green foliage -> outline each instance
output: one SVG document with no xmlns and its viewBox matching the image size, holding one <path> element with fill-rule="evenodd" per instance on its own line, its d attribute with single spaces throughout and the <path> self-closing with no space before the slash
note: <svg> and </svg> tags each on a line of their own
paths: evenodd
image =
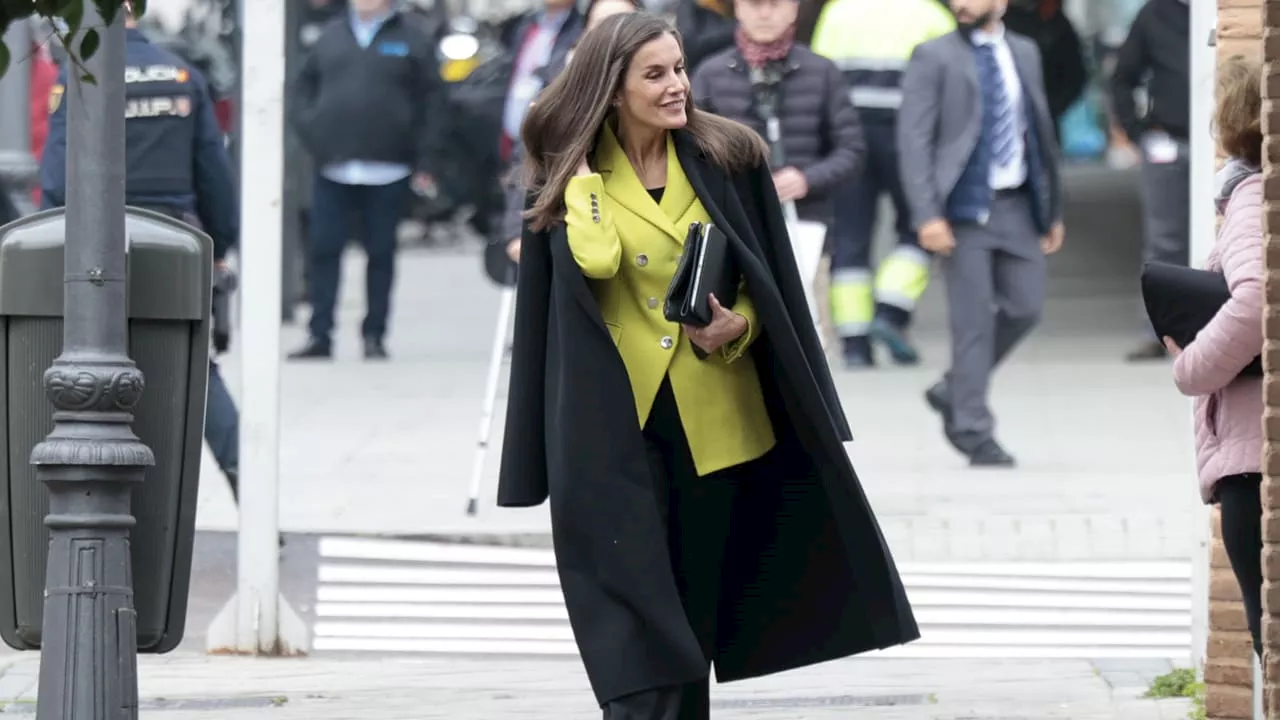
<svg viewBox="0 0 1280 720">
<path fill-rule="evenodd" d="M 73 65 L 83 73 L 82 80 L 92 83 L 94 79 L 85 69 L 83 63 L 94 55 L 100 47 L 101 37 L 98 27 L 83 27 L 87 2 L 92 2 L 98 13 L 108 24 L 114 22 L 128 0 L 0 0 L 0 31 L 6 30 L 11 23 L 26 20 L 34 16 L 54 21 L 58 29 L 53 32 L 56 38 L 66 49 Z M 23 57 L 28 52 L 28 48 L 9 48 L 0 43 L 0 75 L 7 71 L 13 56 Z M 130 0 L 134 16 L 139 17 L 145 12 L 147 0 Z"/>
<path fill-rule="evenodd" d="M 1206 720 L 1204 701 L 1205 689 L 1204 684 L 1197 679 L 1196 673 L 1193 669 L 1185 668 L 1179 668 L 1155 679 L 1143 697 L 1150 698 L 1190 698 L 1192 702 L 1192 707 L 1187 720 Z"/>
</svg>

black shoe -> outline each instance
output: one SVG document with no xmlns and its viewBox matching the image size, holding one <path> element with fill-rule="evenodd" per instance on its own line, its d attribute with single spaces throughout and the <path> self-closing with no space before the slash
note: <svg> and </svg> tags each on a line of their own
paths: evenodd
<svg viewBox="0 0 1280 720">
<path fill-rule="evenodd" d="M 330 341 L 311 337 L 302 348 L 288 355 L 289 360 L 332 359 L 332 346 Z"/>
<path fill-rule="evenodd" d="M 945 382 L 939 382 L 926 390 L 924 397 L 927 405 L 940 416 L 943 422 L 943 433 L 949 444 L 958 452 L 966 456 L 970 455 L 970 450 L 977 444 L 975 440 L 953 430 L 953 408 Z"/>
<path fill-rule="evenodd" d="M 1168 352 L 1163 343 L 1154 340 L 1145 342 L 1126 354 L 1125 358 L 1127 362 L 1143 362 L 1157 360 L 1162 360 L 1168 358 Z"/>
<path fill-rule="evenodd" d="M 366 360 L 384 360 L 389 359 L 389 355 L 382 341 L 376 338 L 366 338 L 364 341 L 364 356 Z"/>
<path fill-rule="evenodd" d="M 1016 465 L 1016 460 L 993 439 L 988 438 L 974 447 L 968 454 L 971 467 L 999 467 L 1010 468 Z"/>
<path fill-rule="evenodd" d="M 910 366 L 918 364 L 920 360 L 919 353 L 908 339 L 904 331 L 882 318 L 876 318 L 871 324 L 871 337 L 886 346 L 889 351 L 894 362 L 899 365 Z"/>
<path fill-rule="evenodd" d="M 874 368 L 876 364 L 870 339 L 864 336 L 842 338 L 842 351 L 845 367 L 852 370 Z"/>
<path fill-rule="evenodd" d="M 927 389 L 924 394 L 924 398 L 928 406 L 942 417 L 945 424 L 950 425 L 951 419 L 952 409 L 946 386 L 944 382 L 940 381 Z"/>
</svg>

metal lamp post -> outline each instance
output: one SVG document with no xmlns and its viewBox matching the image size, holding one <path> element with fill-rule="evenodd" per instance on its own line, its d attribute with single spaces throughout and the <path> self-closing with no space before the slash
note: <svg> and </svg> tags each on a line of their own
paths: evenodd
<svg viewBox="0 0 1280 720">
<path fill-rule="evenodd" d="M 106 28 L 93 2 L 85 2 L 84 28 L 96 28 L 101 36 L 101 47 L 85 64 L 97 84 L 82 83 L 79 72 L 70 72 L 66 91 L 68 138 L 63 350 L 44 376 L 46 393 L 54 408 L 54 430 L 31 452 L 38 478 L 48 486 L 50 511 L 44 522 L 50 531 L 37 714 L 38 720 L 131 720 L 138 717 L 136 622 L 129 540 L 132 525 L 131 494 L 155 456 L 132 432 L 133 411 L 143 392 L 144 378 L 128 355 L 126 309 L 124 19 L 122 10 Z"/>
</svg>

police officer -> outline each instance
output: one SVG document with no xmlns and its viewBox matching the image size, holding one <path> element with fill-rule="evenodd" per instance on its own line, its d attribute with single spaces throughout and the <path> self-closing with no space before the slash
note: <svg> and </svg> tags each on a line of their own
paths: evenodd
<svg viewBox="0 0 1280 720">
<path fill-rule="evenodd" d="M 837 202 L 831 261 L 831 309 L 833 326 L 842 340 L 845 364 L 860 368 L 874 365 L 871 338 L 883 343 L 896 363 L 909 365 L 918 362 L 918 353 L 905 334 L 914 310 L 929 281 L 931 256 L 920 247 L 913 230 L 899 172 L 896 126 L 903 72 L 916 45 L 954 30 L 955 22 L 950 12 L 936 0 L 824 0 L 806 5 L 806 13 L 811 19 L 811 50 L 835 62 L 841 68 L 869 148 L 865 171 L 856 175 Z M 887 193 L 895 206 L 897 243 L 872 275 L 872 243 L 881 197 Z M 802 21 L 800 31 L 803 42 L 806 23 Z"/>
<path fill-rule="evenodd" d="M 205 79 L 179 57 L 150 43 L 139 30 L 126 2 L 126 194 L 126 204 L 160 212 L 205 230 L 213 238 L 217 272 L 226 273 L 225 256 L 238 239 L 239 221 L 236 192 L 227 151 L 214 112 L 213 102 Z M 238 412 L 215 363 L 211 362 L 206 409 L 205 437 L 234 494 L 238 494 Z M 49 97 L 49 132 L 40 171 L 43 208 L 59 207 L 65 203 L 67 134 L 66 111 L 63 102 L 66 72 L 64 68 Z"/>
</svg>

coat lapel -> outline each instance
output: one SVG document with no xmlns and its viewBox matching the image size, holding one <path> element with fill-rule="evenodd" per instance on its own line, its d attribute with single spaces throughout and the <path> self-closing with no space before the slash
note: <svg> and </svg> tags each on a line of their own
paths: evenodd
<svg viewBox="0 0 1280 720">
<path fill-rule="evenodd" d="M 678 231 L 671 217 L 652 198 L 640 180 L 611 128 L 606 124 L 597 153 L 600 172 L 604 178 L 605 192 L 616 205 L 654 226 L 679 243 L 683 243 L 684 235 Z M 668 184 L 674 179 L 671 174 L 672 160 L 668 151 Z M 667 190 L 664 190 L 663 204 L 668 205 Z M 679 204 L 673 198 L 671 204 Z"/>
<path fill-rule="evenodd" d="M 701 200 L 713 223 L 728 233 L 736 235 L 724 213 L 727 187 L 727 181 L 724 173 L 711 165 L 696 144 L 693 138 L 683 132 L 674 132 L 672 140 L 680 166 L 694 196 Z"/>
</svg>

